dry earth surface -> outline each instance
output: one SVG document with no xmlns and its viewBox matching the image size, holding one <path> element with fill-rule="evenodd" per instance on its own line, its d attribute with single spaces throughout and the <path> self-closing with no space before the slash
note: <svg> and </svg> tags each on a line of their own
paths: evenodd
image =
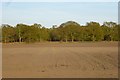
<svg viewBox="0 0 120 80">
<path fill-rule="evenodd" d="M 0 42 L 0 79 L 2 79 L 2 44 Z"/>
<path fill-rule="evenodd" d="M 23 43 L 19 44 L 20 43 L 15 43 L 3 44 L 2 47 L 3 52 L 2 56 L 3 64 L 3 74 L 2 74 L 4 78 L 13 78 L 11 77 L 22 78 L 28 77 L 35 78 L 79 78 L 117 78 L 118 76 L 118 43 L 116 42 L 88 42 L 70 43 L 48 42 L 45 43 L 41 43 L 27 44 Z"/>
</svg>

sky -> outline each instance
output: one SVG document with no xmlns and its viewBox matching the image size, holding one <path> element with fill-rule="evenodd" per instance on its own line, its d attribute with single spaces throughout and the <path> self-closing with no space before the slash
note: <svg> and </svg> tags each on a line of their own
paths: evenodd
<svg viewBox="0 0 120 80">
<path fill-rule="evenodd" d="M 85 25 L 87 21 L 88 22 L 92 21 L 99 22 L 101 24 L 106 21 L 109 21 L 118 22 L 118 3 L 116 2 L 3 2 L 2 7 L 2 23 L 5 24 L 9 24 L 13 26 L 14 26 L 19 23 L 29 24 L 30 25 L 36 23 L 38 23 L 46 27 L 52 27 L 52 25 L 60 25 L 62 23 L 69 21 L 75 21 L 79 23 L 81 25 Z"/>
<path fill-rule="evenodd" d="M 0 0 L 3 2 L 119 2 L 119 0 Z"/>
</svg>

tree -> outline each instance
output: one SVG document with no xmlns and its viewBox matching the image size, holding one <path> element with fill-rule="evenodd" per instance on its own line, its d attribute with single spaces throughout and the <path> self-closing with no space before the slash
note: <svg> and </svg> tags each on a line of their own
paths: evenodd
<svg viewBox="0 0 120 80">
<path fill-rule="evenodd" d="M 119 32 L 120 28 L 120 24 L 117 24 L 113 22 L 104 22 L 102 26 L 100 26 L 100 24 L 96 22 L 90 22 L 88 23 L 84 26 L 79 26 L 81 25 L 74 21 L 68 21 L 64 23 L 63 22 L 60 26 L 54 25 L 52 26 L 54 27 L 50 28 L 51 29 L 43 27 L 41 24 L 34 23 L 36 24 L 30 25 L 22 24 L 18 24 L 15 26 L 14 27 L 10 25 L 6 24 L 1 25 L 2 27 L 0 29 L 2 29 L 2 41 L 6 43 L 9 42 L 29 42 L 27 43 L 33 42 L 50 41 L 66 41 L 64 42 L 72 41 L 70 42 L 77 41 L 119 41 L 120 39 Z"/>
<path fill-rule="evenodd" d="M 102 26 L 104 34 L 104 40 L 110 41 L 115 40 L 119 40 L 117 39 L 118 37 L 118 27 L 116 23 L 112 22 L 104 22 Z"/>
<path fill-rule="evenodd" d="M 7 43 L 8 42 L 14 42 L 15 40 L 14 41 L 15 32 L 14 28 L 12 26 L 5 24 L 3 24 L 2 27 L 2 38 L 3 42 Z"/>
<path fill-rule="evenodd" d="M 58 28 L 56 27 L 55 29 L 54 25 L 52 29 L 50 29 L 50 40 L 53 41 L 60 41 L 60 32 Z"/>
<path fill-rule="evenodd" d="M 2 28 L 1 27 L 3 26 L 0 26 L 0 42 L 2 42 Z"/>
<path fill-rule="evenodd" d="M 68 22 L 61 24 L 59 28 L 61 29 L 61 33 L 64 33 L 62 34 L 61 34 L 63 38 L 63 41 L 64 39 L 67 43 L 68 39 L 73 42 L 75 40 L 75 36 L 78 28 L 79 27 L 81 26 L 77 23 L 73 21 L 68 21 Z"/>
<path fill-rule="evenodd" d="M 26 31 L 27 33 L 27 29 L 28 25 L 22 24 L 17 24 L 16 27 L 16 34 L 17 38 L 15 39 L 19 39 L 16 41 L 23 42 L 24 42 L 25 38 L 25 34 L 27 34 Z M 29 30 L 29 29 L 28 28 L 28 30 Z"/>
<path fill-rule="evenodd" d="M 119 27 L 120 26 L 116 25 L 115 26 L 111 28 L 111 40 L 114 41 L 118 41 L 119 39 L 119 35 L 118 31 Z"/>
<path fill-rule="evenodd" d="M 87 25 L 89 32 L 90 40 L 95 41 L 99 41 L 103 40 L 103 32 L 101 27 L 99 23 L 95 22 L 89 22 L 91 23 L 87 23 Z"/>
<path fill-rule="evenodd" d="M 115 27 L 117 24 L 114 22 L 105 22 L 104 21 L 103 26 L 111 27 Z"/>
</svg>

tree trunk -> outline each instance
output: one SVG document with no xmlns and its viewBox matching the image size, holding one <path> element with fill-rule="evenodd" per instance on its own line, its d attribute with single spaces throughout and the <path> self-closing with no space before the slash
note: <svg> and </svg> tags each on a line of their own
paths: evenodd
<svg viewBox="0 0 120 80">
<path fill-rule="evenodd" d="M 92 39 L 92 41 L 95 41 L 95 36 L 93 34 Z"/>
<path fill-rule="evenodd" d="M 61 39 L 60 42 L 63 42 L 63 39 Z"/>
<path fill-rule="evenodd" d="M 74 42 L 74 39 L 72 35 L 72 42 Z"/>
<path fill-rule="evenodd" d="M 19 41 L 21 44 L 21 37 L 19 37 Z"/>
<path fill-rule="evenodd" d="M 5 35 L 5 44 L 7 42 L 6 37 Z"/>
<path fill-rule="evenodd" d="M 68 39 L 67 41 L 67 36 L 66 36 L 65 40 L 67 43 Z"/>
<path fill-rule="evenodd" d="M 19 43 L 21 43 L 21 37 L 20 28 L 19 31 Z"/>
<path fill-rule="evenodd" d="M 71 33 L 71 37 L 73 43 L 74 41 L 74 37 Z"/>
<path fill-rule="evenodd" d="M 41 42 L 41 37 L 39 37 L 39 42 Z"/>
</svg>

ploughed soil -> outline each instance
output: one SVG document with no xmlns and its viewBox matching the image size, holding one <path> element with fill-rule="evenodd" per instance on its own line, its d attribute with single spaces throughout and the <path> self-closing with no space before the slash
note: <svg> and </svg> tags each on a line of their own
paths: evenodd
<svg viewBox="0 0 120 80">
<path fill-rule="evenodd" d="M 29 44 L 23 43 L 9 43 L 5 44 L 5 42 L 2 46 L 2 70 L 2 74 L 3 78 L 24 78 L 28 77 L 33 78 L 117 78 L 118 76 L 118 42 L 84 42 L 68 43 L 50 42 L 47 42 L 43 43 L 33 43 Z"/>
</svg>

